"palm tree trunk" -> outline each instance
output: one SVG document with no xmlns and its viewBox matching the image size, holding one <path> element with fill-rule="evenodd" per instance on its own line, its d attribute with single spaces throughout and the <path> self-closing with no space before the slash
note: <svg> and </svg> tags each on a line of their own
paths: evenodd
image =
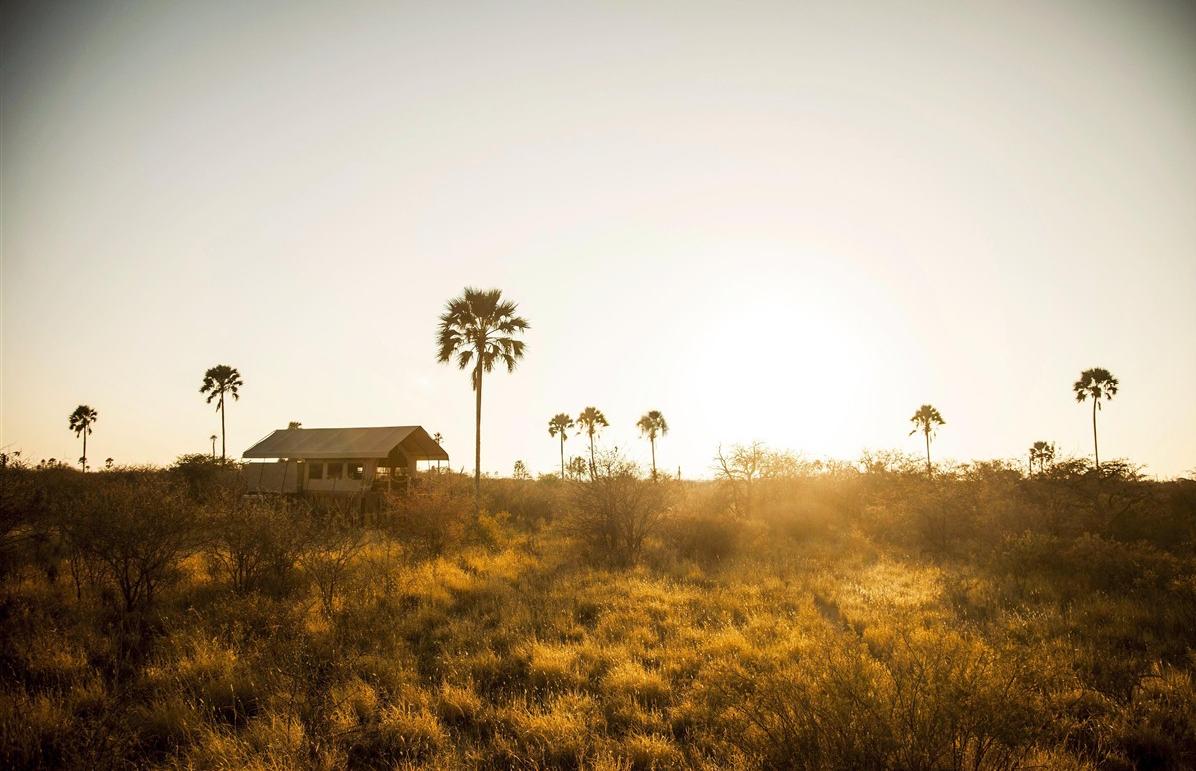
<svg viewBox="0 0 1196 771">
<path fill-rule="evenodd" d="M 929 478 L 932 474 L 932 470 L 930 454 L 929 431 L 924 431 L 926 446 L 927 472 Z"/>
<path fill-rule="evenodd" d="M 589 439 L 591 459 L 590 468 L 590 473 L 592 481 L 596 476 L 596 466 L 594 444 L 594 436 L 593 427 L 590 428 L 589 435 Z"/>
<path fill-rule="evenodd" d="M 477 350 L 478 358 L 476 373 L 475 402 L 475 513 L 480 513 L 480 487 L 481 429 L 483 370 L 482 364 L 483 350 Z"/>
<path fill-rule="evenodd" d="M 650 441 L 652 460 L 652 477 L 654 481 L 657 479 L 657 473 L 654 442 L 654 437 L 650 437 Z"/>
<path fill-rule="evenodd" d="M 1095 464 L 1097 470 L 1099 471 L 1100 467 L 1099 458 L 1099 451 L 1097 437 L 1097 419 L 1096 415 L 1098 403 L 1097 399 L 1093 398 L 1093 413 L 1092 417 L 1093 423 L 1094 448 Z"/>
<path fill-rule="evenodd" d="M 565 438 L 563 430 L 562 430 L 559 441 L 560 445 L 561 478 L 564 479 L 565 477 L 565 464 L 563 450 L 563 445 Z"/>
<path fill-rule="evenodd" d="M 225 408 L 224 395 L 222 390 L 219 403 L 221 416 L 221 457 L 222 465 L 226 460 L 226 448 L 225 425 Z"/>
<path fill-rule="evenodd" d="M 85 425 L 83 432 L 83 456 L 81 462 L 82 470 L 85 474 L 86 470 L 87 439 L 88 432 Z"/>
</svg>

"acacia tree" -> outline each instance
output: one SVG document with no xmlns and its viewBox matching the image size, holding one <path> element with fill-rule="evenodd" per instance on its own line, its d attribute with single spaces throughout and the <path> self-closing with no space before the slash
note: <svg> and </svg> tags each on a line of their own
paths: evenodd
<svg viewBox="0 0 1196 771">
<path fill-rule="evenodd" d="M 1073 390 L 1077 403 L 1082 403 L 1089 398 L 1093 401 L 1092 418 L 1095 466 L 1098 472 L 1100 468 L 1099 451 L 1097 436 L 1097 411 L 1102 409 L 1101 399 L 1110 400 L 1118 393 L 1119 381 L 1106 369 L 1100 367 L 1085 370 L 1081 373 L 1081 377 L 1073 385 Z"/>
<path fill-rule="evenodd" d="M 496 362 L 502 362 L 511 373 L 525 352 L 525 343 L 515 338 L 530 328 L 528 321 L 516 314 L 517 304 L 503 299 L 499 289 L 483 290 L 467 287 L 461 296 L 449 300 L 441 317 L 438 332 L 438 362 L 447 363 L 455 357 L 458 367 L 463 370 L 472 365 L 471 383 L 475 394 L 475 511 L 480 509 L 482 385 L 484 373 L 491 372 Z"/>
<path fill-rule="evenodd" d="M 63 528 L 72 546 L 100 566 L 103 574 L 119 589 L 125 610 L 130 612 L 152 606 L 158 587 L 179 575 L 178 565 L 198 544 L 200 522 L 196 508 L 181 489 L 165 476 L 151 473 L 140 473 L 128 478 L 106 479 L 84 492 L 81 501 L 63 501 L 61 505 L 70 507 L 63 515 Z"/>
<path fill-rule="evenodd" d="M 652 479 L 657 480 L 657 473 L 655 453 L 655 442 L 657 437 L 667 434 L 668 430 L 667 422 L 661 412 L 657 410 L 651 410 L 640 418 L 636 424 L 640 431 L 642 436 L 646 436 L 650 440 L 652 464 Z"/>
<path fill-rule="evenodd" d="M 596 435 L 602 427 L 608 427 L 609 423 L 602 412 L 593 406 L 587 406 L 579 415 L 576 421 L 579 435 L 584 434 L 588 436 L 590 453 L 590 470 L 591 478 L 595 473 L 596 466 L 594 441 Z"/>
<path fill-rule="evenodd" d="M 1034 442 L 1031 446 L 1029 452 L 1031 474 L 1033 471 L 1033 466 L 1036 461 L 1039 466 L 1039 474 L 1044 473 L 1046 464 L 1053 462 L 1055 454 L 1055 444 L 1040 440 Z"/>
<path fill-rule="evenodd" d="M 74 431 L 77 437 L 82 435 L 83 441 L 83 453 L 80 459 L 81 469 L 86 473 L 87 436 L 92 433 L 91 427 L 98 418 L 98 414 L 96 410 L 87 405 L 80 405 L 69 415 L 68 422 L 70 430 Z"/>
<path fill-rule="evenodd" d="M 753 493 L 753 483 L 761 478 L 768 463 L 769 452 L 763 443 L 755 441 L 748 445 L 734 445 L 728 454 L 723 452 L 722 444 L 718 447 L 715 470 L 721 479 L 730 485 L 733 497 L 733 511 L 740 516 L 748 516 L 752 513 Z"/>
<path fill-rule="evenodd" d="M 564 443 L 567 438 L 569 429 L 574 428 L 574 422 L 568 414 L 564 413 L 559 413 L 550 419 L 548 426 L 548 432 L 551 437 L 555 436 L 559 437 L 561 470 L 561 478 L 565 479 L 566 469 L 564 455 Z"/>
<path fill-rule="evenodd" d="M 926 448 L 926 465 L 928 477 L 932 472 L 930 449 L 930 440 L 937 426 L 945 425 L 945 421 L 937 409 L 931 405 L 923 404 L 910 419 L 914 426 L 910 433 L 911 436 L 919 432 L 924 433 Z"/>
<path fill-rule="evenodd" d="M 200 390 L 201 394 L 208 394 L 206 402 L 210 404 L 214 400 L 218 400 L 216 408 L 221 417 L 221 459 L 223 463 L 226 459 L 225 394 L 231 395 L 234 400 L 239 400 L 239 388 L 244 385 L 241 375 L 237 369 L 223 364 L 210 367 L 205 373 Z"/>
</svg>

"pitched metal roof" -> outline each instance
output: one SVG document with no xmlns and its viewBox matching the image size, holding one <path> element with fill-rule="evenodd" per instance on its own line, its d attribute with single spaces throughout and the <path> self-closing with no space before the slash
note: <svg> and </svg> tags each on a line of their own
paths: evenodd
<svg viewBox="0 0 1196 771">
<path fill-rule="evenodd" d="M 450 460 L 447 454 L 421 426 L 399 426 L 392 427 L 324 428 L 304 428 L 276 430 L 243 453 L 243 458 L 329 458 L 370 459 L 385 458 L 398 446 L 409 457 L 420 460 Z"/>
</svg>

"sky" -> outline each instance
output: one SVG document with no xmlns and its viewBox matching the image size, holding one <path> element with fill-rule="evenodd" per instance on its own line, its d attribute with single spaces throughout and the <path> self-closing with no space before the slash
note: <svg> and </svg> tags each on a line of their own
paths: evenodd
<svg viewBox="0 0 1196 771">
<path fill-rule="evenodd" d="M 656 447 L 661 467 L 708 477 L 718 447 L 757 440 L 812 457 L 856 458 L 865 447 L 924 451 L 908 420 L 921 403 L 935 404 L 946 420 L 932 447 L 939 459 L 1023 458 L 1033 440 L 1055 441 L 1062 455 L 1092 453 L 1091 414 L 1070 392 L 1082 369 L 1106 366 L 1121 380 L 1121 392 L 1099 415 L 1101 458 L 1125 457 L 1163 478 L 1193 472 L 1196 451 L 1196 15 L 1182 4 L 1064 0 L 1056 3 L 559 3 L 187 3 L 126 1 L 7 4 L 0 14 L 0 300 L 0 446 L 31 459 L 80 457 L 66 417 L 81 402 L 100 413 L 87 449 L 92 462 L 167 464 L 182 453 L 207 451 L 220 419 L 198 390 L 206 368 L 222 362 L 239 368 L 246 385 L 227 411 L 230 455 L 295 419 L 309 427 L 419 424 L 443 435 L 454 468 L 473 469 L 473 400 L 467 374 L 436 362 L 435 329 L 443 304 L 466 286 L 499 287 L 531 323 L 524 362 L 485 381 L 482 470 L 508 475 L 519 458 L 534 472 L 553 471 L 559 459 L 548 418 L 597 405 L 613 424 L 598 441 L 647 464 L 648 446 L 633 425 L 646 410 L 662 410 L 671 429 Z M 584 439 L 571 437 L 566 453 L 582 454 Z"/>
</svg>

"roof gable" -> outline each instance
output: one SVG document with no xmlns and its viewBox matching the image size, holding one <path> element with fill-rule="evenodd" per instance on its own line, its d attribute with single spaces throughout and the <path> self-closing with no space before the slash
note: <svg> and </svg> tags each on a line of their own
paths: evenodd
<svg viewBox="0 0 1196 771">
<path fill-rule="evenodd" d="M 420 460 L 448 460 L 448 454 L 419 426 L 399 426 L 392 427 L 324 428 L 304 428 L 276 430 L 243 453 L 243 458 L 350 458 L 373 459 L 385 458 L 398 446 L 410 457 Z"/>
</svg>

